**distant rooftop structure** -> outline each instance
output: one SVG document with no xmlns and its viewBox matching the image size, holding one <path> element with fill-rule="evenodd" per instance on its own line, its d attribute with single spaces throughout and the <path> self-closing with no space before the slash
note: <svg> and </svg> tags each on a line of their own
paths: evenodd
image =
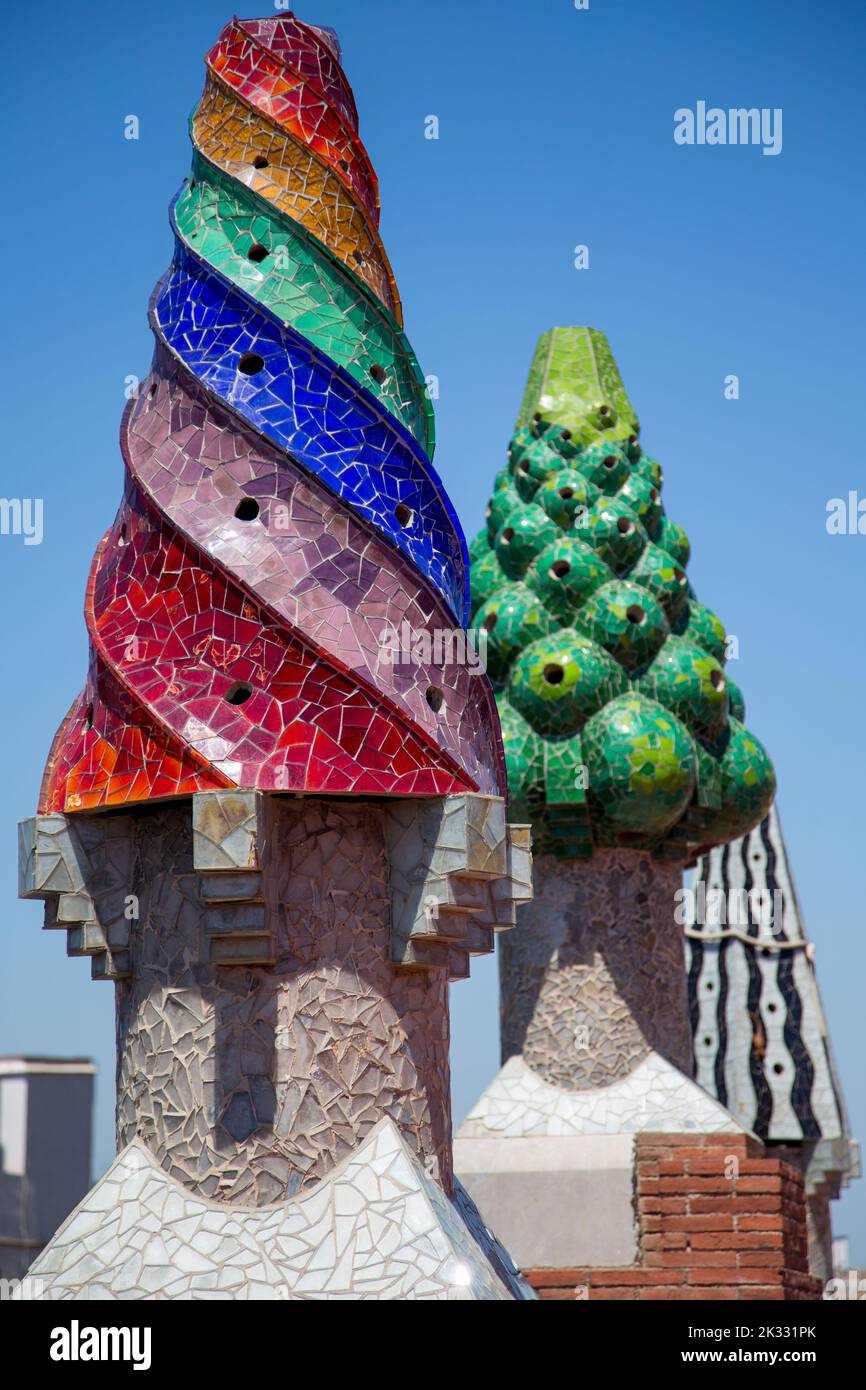
<svg viewBox="0 0 866 1390">
<path fill-rule="evenodd" d="M 93 1089 L 96 1067 L 90 1059 L 78 1057 L 0 1056 L 0 1279 L 22 1278 L 33 1260 L 90 1186 Z"/>
</svg>

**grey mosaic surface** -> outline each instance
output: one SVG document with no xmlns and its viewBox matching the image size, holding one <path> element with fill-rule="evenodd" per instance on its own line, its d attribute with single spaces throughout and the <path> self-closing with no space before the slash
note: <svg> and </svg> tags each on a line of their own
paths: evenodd
<svg viewBox="0 0 866 1390">
<path fill-rule="evenodd" d="M 384 817 L 390 869 L 392 918 L 391 959 L 406 966 L 444 965 L 451 979 L 468 977 L 470 956 L 491 952 L 495 933 L 515 927 L 517 905 L 530 899 L 532 892 L 530 826 L 507 825 L 503 800 L 471 794 L 427 801 L 402 799 L 389 802 Z"/>
<path fill-rule="evenodd" d="M 503 938 L 500 949 L 502 1066 L 456 1132 L 454 1150 L 456 1170 L 480 1204 L 485 1217 L 512 1242 L 517 1258 L 550 1268 L 632 1262 L 635 1257 L 633 1135 L 642 1132 L 693 1133 L 743 1133 L 744 1126 L 690 1077 L 691 1045 L 680 929 L 675 918 L 681 875 L 678 866 L 637 851 L 608 850 L 576 863 L 544 855 L 533 862 L 535 898 L 519 910 L 518 930 Z"/>
<path fill-rule="evenodd" d="M 45 900 L 46 926 L 66 928 L 70 954 L 90 954 L 96 976 L 116 981 L 118 1069 L 118 1161 L 36 1263 L 59 1297 L 280 1297 L 493 1298 L 533 1297 L 453 1176 L 450 1119 L 448 982 L 460 957 L 491 949 L 493 932 L 509 926 L 532 888 L 527 828 L 507 826 L 501 799 L 475 795 L 388 803 L 276 796 L 231 789 L 121 815 L 39 816 L 20 827 L 21 894 Z M 424 903 L 441 908 L 440 954 L 407 951 L 426 921 Z"/>
<path fill-rule="evenodd" d="M 611 850 L 598 852 L 590 862 L 562 861 L 549 855 L 534 860 L 534 899 L 518 911 L 518 927 L 500 943 L 501 1036 L 503 1061 L 518 1054 L 539 1078 L 571 1092 L 610 1085 L 627 1078 L 654 1051 L 687 1073 L 691 1071 L 691 1043 L 682 960 L 681 931 L 674 920 L 675 894 L 682 884 L 679 866 L 653 859 L 647 852 Z"/>
<path fill-rule="evenodd" d="M 120 813 L 107 817 L 66 817 L 60 813 L 29 818 L 19 824 L 18 843 L 19 896 L 45 900 L 44 927 L 67 932 L 67 951 L 70 956 L 89 956 L 94 979 L 119 979 L 129 974 L 131 917 L 128 897 L 132 890 L 132 866 L 131 817 Z"/>
<path fill-rule="evenodd" d="M 46 924 L 68 929 L 70 954 L 90 954 L 103 979 L 119 975 L 103 967 L 115 929 L 123 932 L 124 974 L 117 988 L 119 1148 L 141 1137 L 172 1176 L 204 1196 L 253 1204 L 271 1203 L 318 1181 L 352 1152 L 385 1113 L 393 1118 L 425 1168 L 451 1191 L 447 983 L 454 971 L 455 942 L 446 940 L 442 955 L 400 960 L 417 929 L 417 902 L 442 903 L 441 921 L 465 926 L 462 954 L 491 949 L 493 932 L 514 921 L 514 900 L 531 892 L 527 831 L 506 825 L 502 801 L 478 796 L 381 804 L 266 796 L 253 792 L 211 792 L 131 816 L 42 816 L 21 827 L 21 889 L 27 895 L 46 899 Z M 82 918 L 91 936 L 82 942 Z"/>
<path fill-rule="evenodd" d="M 118 986 L 119 1149 L 140 1136 L 170 1174 L 199 1194 L 256 1205 L 275 1201 L 319 1181 L 358 1146 L 384 1113 L 392 1116 L 424 1168 L 448 1188 L 451 1182 L 447 988 L 445 971 L 396 972 L 390 961 L 390 892 L 383 809 L 369 804 L 266 798 L 268 821 L 261 838 L 260 911 L 269 925 L 271 966 L 221 967 L 207 960 L 208 876 L 194 870 L 189 812 L 184 807 L 149 813 L 137 843 L 142 915 L 135 934 L 133 977 Z M 238 925 L 236 903 L 225 909 L 226 930 Z"/>
<path fill-rule="evenodd" d="M 484 1227 L 467 1194 L 459 1188 L 453 1201 L 426 1175 L 392 1121 L 386 1118 L 370 1133 L 361 1147 L 311 1192 L 274 1207 L 246 1209 L 203 1200 L 169 1177 L 138 1140 L 127 1147 L 35 1261 L 29 1274 L 42 1282 L 41 1296 L 49 1299 L 131 1300 L 154 1299 L 218 1300 L 381 1299 L 464 1301 L 531 1299 L 535 1296 Z"/>
</svg>

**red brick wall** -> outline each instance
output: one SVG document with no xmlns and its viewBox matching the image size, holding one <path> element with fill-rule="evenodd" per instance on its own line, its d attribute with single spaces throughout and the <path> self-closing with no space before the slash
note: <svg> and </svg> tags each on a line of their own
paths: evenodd
<svg viewBox="0 0 866 1390">
<path fill-rule="evenodd" d="M 769 1156 L 761 1143 L 746 1136 L 722 1134 L 694 1135 L 656 1133 L 636 1135 L 635 1196 L 639 1256 L 633 1266 L 613 1269 L 523 1270 L 542 1299 L 669 1300 L 784 1300 L 821 1298 L 821 1283 L 808 1274 L 805 1194 L 802 1174 L 788 1163 Z"/>
</svg>

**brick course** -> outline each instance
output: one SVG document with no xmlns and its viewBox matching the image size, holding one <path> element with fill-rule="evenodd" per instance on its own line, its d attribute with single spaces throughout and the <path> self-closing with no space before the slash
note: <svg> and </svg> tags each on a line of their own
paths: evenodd
<svg viewBox="0 0 866 1390">
<path fill-rule="evenodd" d="M 802 1173 L 783 1160 L 768 1156 L 761 1142 L 747 1135 L 709 1134 L 703 1136 L 651 1133 L 635 1136 L 635 1205 L 638 1227 L 638 1257 L 635 1265 L 617 1269 L 580 1268 L 561 1270 L 527 1269 L 523 1273 L 544 1300 L 812 1300 L 821 1298 L 821 1283 L 808 1274 L 805 1189 Z M 725 1176 L 736 1159 L 734 1175 Z"/>
</svg>

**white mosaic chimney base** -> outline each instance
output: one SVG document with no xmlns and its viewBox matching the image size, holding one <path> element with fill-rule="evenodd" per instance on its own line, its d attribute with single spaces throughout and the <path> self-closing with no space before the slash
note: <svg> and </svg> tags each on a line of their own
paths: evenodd
<svg viewBox="0 0 866 1390">
<path fill-rule="evenodd" d="M 378 1124 L 361 1147 L 316 1187 L 298 1198 L 269 1207 L 245 1208 L 196 1197 L 169 1176 L 137 1140 L 127 1146 L 34 1262 L 28 1276 L 43 1298 L 58 1300 L 131 1300 L 154 1299 L 223 1300 L 375 1300 L 505 1301 L 535 1296 L 481 1220 L 469 1197 L 458 1185 L 452 1202 L 426 1174 L 392 1122 L 386 1118 Z"/>
</svg>

